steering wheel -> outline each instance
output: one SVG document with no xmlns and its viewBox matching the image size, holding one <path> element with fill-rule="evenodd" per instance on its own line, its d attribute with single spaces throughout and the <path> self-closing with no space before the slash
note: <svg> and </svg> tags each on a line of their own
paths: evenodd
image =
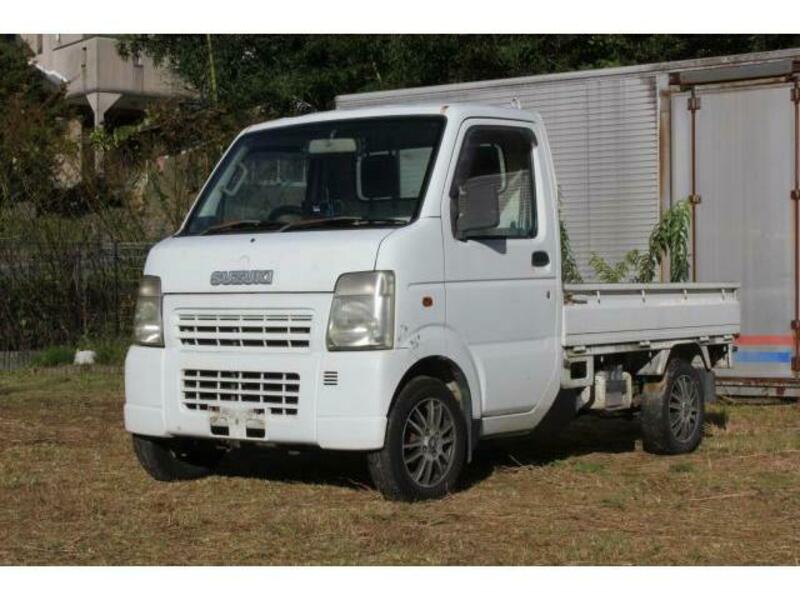
<svg viewBox="0 0 800 600">
<path fill-rule="evenodd" d="M 290 223 L 303 218 L 303 212 L 302 207 L 291 205 L 285 205 L 274 208 L 268 215 L 267 219 L 270 221 L 276 221 Z M 284 218 L 286 217 L 291 217 L 288 219 Z"/>
</svg>

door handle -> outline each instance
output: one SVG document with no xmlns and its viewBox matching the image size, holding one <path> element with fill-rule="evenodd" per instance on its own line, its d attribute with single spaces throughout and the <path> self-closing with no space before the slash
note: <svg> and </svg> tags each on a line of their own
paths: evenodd
<svg viewBox="0 0 800 600">
<path fill-rule="evenodd" d="M 548 253 L 544 251 L 535 251 L 532 255 L 531 265 L 535 267 L 544 267 L 549 265 L 550 261 Z"/>
</svg>

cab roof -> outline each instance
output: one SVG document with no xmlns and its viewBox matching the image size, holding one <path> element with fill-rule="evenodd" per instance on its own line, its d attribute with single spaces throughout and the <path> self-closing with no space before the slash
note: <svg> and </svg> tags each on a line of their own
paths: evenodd
<svg viewBox="0 0 800 600">
<path fill-rule="evenodd" d="M 375 107 L 326 111 L 313 113 L 297 117 L 283 118 L 253 125 L 247 128 L 243 133 L 247 133 L 274 128 L 338 120 L 346 120 L 376 117 L 442 115 L 450 119 L 459 121 L 469 118 L 493 118 L 532 122 L 540 122 L 538 113 L 523 110 L 511 107 L 505 108 L 478 104 L 456 103 L 449 104 L 426 104 L 390 105 Z"/>
</svg>

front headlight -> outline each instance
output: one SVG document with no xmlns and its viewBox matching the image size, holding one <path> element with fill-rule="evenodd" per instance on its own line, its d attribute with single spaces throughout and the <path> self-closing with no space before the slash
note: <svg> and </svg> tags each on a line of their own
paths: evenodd
<svg viewBox="0 0 800 600">
<path fill-rule="evenodd" d="M 395 290 L 394 273 L 387 271 L 369 271 L 344 274 L 337 280 L 327 330 L 327 346 L 329 350 L 389 349 L 393 346 L 394 324 L 394 300 Z"/>
<path fill-rule="evenodd" d="M 161 281 L 159 277 L 149 275 L 145 275 L 140 283 L 134 318 L 134 342 L 138 345 L 163 347 L 164 343 L 163 338 L 162 315 Z"/>
</svg>

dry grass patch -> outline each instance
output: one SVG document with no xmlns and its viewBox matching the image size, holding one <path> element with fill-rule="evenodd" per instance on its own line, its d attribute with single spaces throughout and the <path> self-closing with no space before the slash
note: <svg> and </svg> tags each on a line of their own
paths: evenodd
<svg viewBox="0 0 800 600">
<path fill-rule="evenodd" d="M 465 489 L 441 501 L 412 505 L 387 503 L 371 487 L 361 458 L 352 454 L 310 452 L 299 454 L 270 450 L 239 452 L 229 457 L 219 474 L 201 481 L 167 484 L 152 482 L 138 466 L 122 426 L 123 380 L 119 374 L 75 370 L 43 371 L 0 375 L 0 564 L 707 564 L 799 564 L 800 552 L 800 410 L 798 406 L 713 406 L 704 443 L 695 455 L 661 458 L 642 453 L 636 421 L 579 418 L 556 440 L 547 444 L 527 439 L 483 444 L 468 471 Z"/>
</svg>

